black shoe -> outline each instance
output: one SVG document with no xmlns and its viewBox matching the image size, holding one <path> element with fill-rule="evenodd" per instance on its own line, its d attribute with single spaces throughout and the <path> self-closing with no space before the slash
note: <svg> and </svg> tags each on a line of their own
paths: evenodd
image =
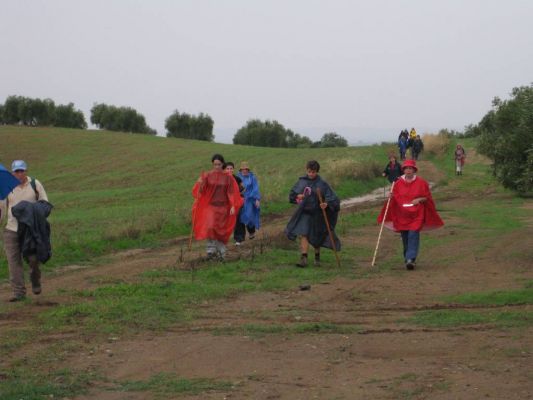
<svg viewBox="0 0 533 400">
<path fill-rule="evenodd" d="M 307 265 L 307 257 L 302 256 L 300 259 L 300 261 L 295 265 L 300 268 L 305 268 Z"/>
<path fill-rule="evenodd" d="M 32 285 L 32 290 L 33 294 L 37 295 L 41 294 L 42 290 L 42 288 L 40 284 L 38 285 Z"/>
<path fill-rule="evenodd" d="M 7 301 L 12 302 L 17 302 L 25 300 L 25 296 L 23 295 L 16 295 L 12 297 Z"/>
<path fill-rule="evenodd" d="M 249 237 L 250 240 L 253 240 L 255 237 L 255 232 L 254 234 L 250 234 Z"/>
<path fill-rule="evenodd" d="M 416 265 L 414 260 L 410 259 L 408 260 L 407 260 L 405 265 L 406 267 L 406 269 L 410 270 L 414 270 L 415 266 Z"/>
</svg>

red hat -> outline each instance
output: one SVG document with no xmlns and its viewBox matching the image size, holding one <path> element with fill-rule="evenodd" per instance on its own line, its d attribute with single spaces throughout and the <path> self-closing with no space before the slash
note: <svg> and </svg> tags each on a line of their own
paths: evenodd
<svg viewBox="0 0 533 400">
<path fill-rule="evenodd" d="M 402 167 L 402 171 L 407 167 L 412 167 L 417 173 L 418 168 L 417 168 L 415 160 L 407 160 L 403 163 Z"/>
</svg>

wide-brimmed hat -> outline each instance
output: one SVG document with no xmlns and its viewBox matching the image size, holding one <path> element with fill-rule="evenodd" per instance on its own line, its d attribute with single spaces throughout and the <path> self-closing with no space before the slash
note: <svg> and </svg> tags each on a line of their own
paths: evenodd
<svg viewBox="0 0 533 400">
<path fill-rule="evenodd" d="M 238 170 L 243 170 L 245 169 L 250 170 L 249 166 L 247 161 L 242 161 L 240 165 L 240 169 Z"/>
<path fill-rule="evenodd" d="M 418 168 L 417 168 L 415 160 L 407 160 L 403 163 L 402 168 L 402 172 L 406 167 L 410 167 L 413 168 L 417 173 Z"/>
</svg>

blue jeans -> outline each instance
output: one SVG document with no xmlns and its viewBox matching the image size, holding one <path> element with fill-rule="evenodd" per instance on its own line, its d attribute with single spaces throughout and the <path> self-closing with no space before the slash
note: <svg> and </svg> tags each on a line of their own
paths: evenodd
<svg viewBox="0 0 533 400">
<path fill-rule="evenodd" d="M 420 231 L 415 231 L 409 230 L 411 231 L 401 231 L 401 235 L 403 244 L 403 252 L 405 260 L 416 260 L 417 255 L 418 255 L 420 239 Z"/>
</svg>

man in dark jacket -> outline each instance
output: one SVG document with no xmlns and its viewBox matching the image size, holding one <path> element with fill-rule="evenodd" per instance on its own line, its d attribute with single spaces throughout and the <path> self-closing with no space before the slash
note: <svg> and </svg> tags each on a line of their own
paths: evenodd
<svg viewBox="0 0 533 400">
<path fill-rule="evenodd" d="M 298 207 L 288 224 L 285 231 L 289 240 L 295 240 L 297 236 L 301 237 L 300 247 L 301 251 L 301 255 L 300 262 L 296 265 L 303 268 L 307 266 L 307 252 L 310 243 L 315 248 L 315 265 L 320 265 L 320 247 L 333 248 L 340 250 L 340 241 L 336 236 L 334 230 L 340 208 L 340 201 L 339 199 L 326 181 L 322 180 L 318 173 L 320 169 L 320 164 L 316 161 L 309 161 L 306 165 L 307 175 L 300 177 L 291 190 L 289 197 L 289 201 L 294 204 L 298 204 Z M 335 243 L 331 243 L 322 211 L 325 210 Z M 323 203 L 319 199 L 318 192 L 319 190 Z"/>
</svg>

